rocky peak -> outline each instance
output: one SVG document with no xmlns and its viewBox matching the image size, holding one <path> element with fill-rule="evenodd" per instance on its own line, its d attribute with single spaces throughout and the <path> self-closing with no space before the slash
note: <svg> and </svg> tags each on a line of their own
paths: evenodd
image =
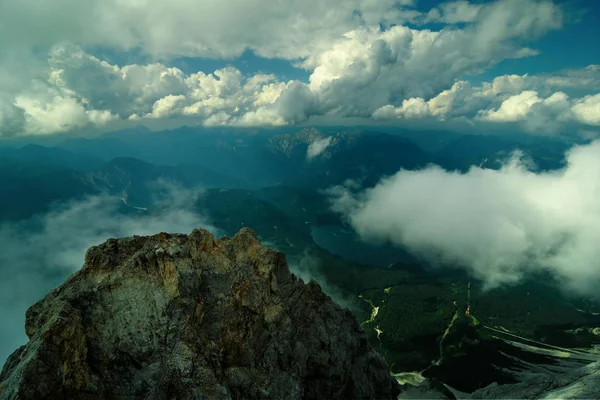
<svg viewBox="0 0 600 400">
<path fill-rule="evenodd" d="M 83 268 L 27 311 L 26 330 L 30 340 L 9 357 L 0 376 L 0 399 L 354 399 L 393 399 L 399 394 L 399 387 L 382 358 L 374 351 L 352 314 L 334 303 L 314 281 L 305 284 L 290 273 L 283 254 L 262 246 L 252 231 L 245 228 L 232 238 L 216 239 L 206 230 L 195 230 L 190 235 L 170 234 L 109 240 L 88 250 Z"/>
</svg>

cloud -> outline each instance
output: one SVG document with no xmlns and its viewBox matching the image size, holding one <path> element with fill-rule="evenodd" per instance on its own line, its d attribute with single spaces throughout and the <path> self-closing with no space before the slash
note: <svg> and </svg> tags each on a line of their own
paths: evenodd
<svg viewBox="0 0 600 400">
<path fill-rule="evenodd" d="M 498 109 L 480 110 L 478 118 L 482 120 L 496 123 L 509 122 L 521 122 L 524 129 L 530 132 L 553 133 L 559 132 L 569 122 L 583 125 L 600 126 L 600 120 L 597 116 L 600 111 L 600 95 L 590 96 L 580 99 L 569 100 L 569 96 L 562 92 L 557 92 L 544 99 L 540 98 L 536 91 L 527 90 L 515 95 L 511 96 L 504 100 Z"/>
<path fill-rule="evenodd" d="M 506 59 L 534 56 L 540 53 L 525 44 L 563 26 L 563 8 L 549 0 L 500 0 L 484 3 L 472 3 L 462 0 L 443 3 L 427 12 L 418 11 L 413 0 L 356 0 L 332 2 L 290 0 L 273 5 L 262 0 L 195 1 L 179 0 L 170 5 L 158 0 L 127 1 L 69 0 L 9 2 L 0 20 L 0 37 L 9 38 L 8 31 L 21 32 L 24 26 L 37 26 L 10 41 L 0 38 L 0 83 L 5 90 L 0 94 L 0 132 L 4 134 L 45 134 L 97 126 L 107 129 L 130 121 L 159 124 L 159 120 L 194 122 L 208 126 L 278 126 L 306 123 L 313 119 L 381 121 L 391 123 L 403 120 L 432 122 L 511 123 L 530 131 L 549 130 L 554 133 L 570 124 L 596 126 L 594 98 L 600 90 L 600 69 L 597 65 L 535 76 L 506 75 L 476 86 L 459 79 L 467 75 L 478 74 Z M 273 74 L 246 75 L 231 66 L 211 71 L 186 72 L 169 64 L 172 59 L 183 56 L 231 59 L 250 49 L 261 57 L 287 59 L 310 73 L 309 82 L 283 81 Z M 86 51 L 97 47 L 111 51 L 134 50 L 150 56 L 148 64 L 112 64 Z M 543 100 L 564 92 L 569 103 L 558 122 L 553 117 L 557 104 L 544 108 Z M 532 91 L 538 92 L 536 104 L 522 103 L 520 114 L 509 108 Z M 25 49 L 35 49 L 38 55 L 49 47 L 45 64 Z M 445 24 L 437 30 L 414 28 L 430 22 Z M 11 84 L 11 73 L 18 77 L 19 84 Z M 27 16 L 28 24 L 14 23 Z M 23 72 L 31 66 L 30 76 Z M 19 59 L 36 62 L 18 63 Z M 534 122 L 526 122 L 534 114 Z"/>
<path fill-rule="evenodd" d="M 587 96 L 577 101 L 575 105 L 572 107 L 572 111 L 575 117 L 579 122 L 584 123 L 589 125 L 600 126 L 600 93 L 592 96 Z"/>
<path fill-rule="evenodd" d="M 523 130 L 542 134 L 559 132 L 571 126 L 598 126 L 596 90 L 600 90 L 600 69 L 593 65 L 585 68 L 559 71 L 551 75 L 504 75 L 475 86 L 466 81 L 458 81 L 430 98 L 412 97 L 399 100 L 399 105 L 386 104 L 374 109 L 374 105 L 387 103 L 389 98 L 399 95 L 386 88 L 373 95 L 368 93 L 377 82 L 368 82 L 360 90 L 367 90 L 356 102 L 350 85 L 340 101 L 336 100 L 333 88 L 341 82 L 324 80 L 321 86 L 294 81 L 281 82 L 272 74 L 245 76 L 236 68 L 228 67 L 209 73 L 200 72 L 187 74 L 180 69 L 159 64 L 117 66 L 105 62 L 73 45 L 67 48 L 58 46 L 51 51 L 51 68 L 45 79 L 37 79 L 24 86 L 18 94 L 0 93 L 0 128 L 5 133 L 47 134 L 94 126 L 107 126 L 121 119 L 155 121 L 161 119 L 191 118 L 207 126 L 280 126 L 305 122 L 316 116 L 334 117 L 365 116 L 382 121 L 412 120 L 439 121 L 464 120 L 493 123 L 518 123 Z M 384 41 L 378 41 L 373 52 L 390 56 Z M 317 68 L 311 77 L 320 76 Z"/>
<path fill-rule="evenodd" d="M 414 118 L 423 118 L 432 114 L 428 103 L 421 98 L 410 98 L 412 99 L 403 100 L 401 107 L 396 107 L 389 105 L 384 106 L 374 111 L 372 116 L 376 119 L 396 119 L 405 118 L 409 119 Z"/>
<path fill-rule="evenodd" d="M 176 0 L 168 2 L 161 0 L 30 0 L 26 1 L 4 1 L 0 24 L 0 49 L 39 48 L 65 42 L 74 42 L 86 46 L 101 46 L 123 50 L 137 49 L 156 58 L 187 57 L 220 58 L 230 59 L 238 56 L 248 49 L 263 57 L 293 59 L 307 57 L 336 38 L 360 24 L 403 23 L 405 19 L 397 6 L 413 4 L 413 0 L 350 0 L 326 2 L 318 0 L 291 0 L 276 2 L 265 0 Z"/>
<path fill-rule="evenodd" d="M 600 256 L 600 204 L 597 200 L 600 195 L 600 141 L 572 148 L 566 155 L 567 164 L 564 169 L 552 172 L 534 173 L 529 170 L 517 154 L 498 171 L 474 167 L 466 173 L 448 172 L 436 166 L 417 171 L 400 171 L 393 176 L 381 180 L 375 187 L 357 191 L 350 187 L 338 186 L 331 191 L 334 210 L 344 215 L 362 239 L 405 246 L 417 254 L 435 261 L 464 268 L 490 287 L 517 282 L 527 274 L 536 271 L 549 271 L 564 284 L 563 288 L 594 295 L 600 280 L 600 271 L 597 261 Z"/>
<path fill-rule="evenodd" d="M 412 98 L 403 100 L 400 106 L 388 104 L 374 111 L 372 115 L 373 119 L 386 121 L 402 120 L 456 121 L 467 120 L 472 123 L 515 124 L 526 132 L 540 134 L 555 134 L 568 131 L 578 132 L 582 135 L 592 127 L 598 126 L 597 116 L 598 94 L 584 94 L 600 90 L 600 70 L 595 64 L 584 68 L 558 71 L 552 74 L 528 75 L 505 75 L 494 78 L 491 82 L 485 82 L 475 86 L 466 81 L 458 81 L 450 88 L 426 100 L 422 98 Z"/>
<path fill-rule="evenodd" d="M 479 117 L 484 120 L 495 122 L 514 122 L 524 120 L 535 106 L 546 101 L 538 97 L 538 93 L 535 91 L 528 90 L 512 96 L 503 101 L 498 110 L 488 110 L 482 111 Z M 561 94 L 556 94 L 562 97 Z"/>
<path fill-rule="evenodd" d="M 481 113 L 480 118 L 485 120 L 497 122 L 513 122 L 522 120 L 527 116 L 533 105 L 541 103 L 543 101 L 538 96 L 537 91 L 524 91 L 519 94 L 514 95 L 503 101 L 498 110 L 486 110 Z"/>
<path fill-rule="evenodd" d="M 330 136 L 328 137 L 314 140 L 307 148 L 307 160 L 311 160 L 323 153 L 326 149 L 332 142 L 332 137 Z"/>
<path fill-rule="evenodd" d="M 2 277 L 0 288 L 0 363 L 20 345 L 26 342 L 24 330 L 25 313 L 28 308 L 82 266 L 86 250 L 91 246 L 100 244 L 110 237 L 122 237 L 136 235 L 151 235 L 159 232 L 186 233 L 201 227 L 219 233 L 207 222 L 207 218 L 194 211 L 195 199 L 202 193 L 195 190 L 182 189 L 166 182 L 156 182 L 155 187 L 157 195 L 155 203 L 156 210 L 140 215 L 120 212 L 121 201 L 107 195 L 92 196 L 80 201 L 72 201 L 58 206 L 44 215 L 25 221 L 0 224 L 0 240 L 3 245 L 0 254 L 0 270 Z"/>
<path fill-rule="evenodd" d="M 419 97 L 423 99 L 429 98 L 451 87 L 460 76 L 479 73 L 504 59 L 523 55 L 522 47 L 517 44 L 524 40 L 535 38 L 562 25 L 562 10 L 551 2 L 545 1 L 524 2 L 515 0 L 501 0 L 481 6 L 472 22 L 462 29 L 445 28 L 438 31 L 412 29 L 406 26 L 394 26 L 386 30 L 375 27 L 365 27 L 354 29 L 332 43 L 329 49 L 310 56 L 301 65 L 314 71 L 310 77 L 310 89 L 318 93 L 324 108 L 346 116 L 369 116 L 377 109 L 393 102 Z"/>
<path fill-rule="evenodd" d="M 88 126 L 102 126 L 121 119 L 138 120 L 168 119 L 176 117 L 195 118 L 206 125 L 236 125 L 240 126 L 281 125 L 308 118 L 310 100 L 303 100 L 310 95 L 305 87 L 293 81 L 287 83 L 277 82 L 273 75 L 261 74 L 245 77 L 236 68 L 228 67 L 208 73 L 201 72 L 186 74 L 180 69 L 157 63 L 142 65 L 133 64 L 120 67 L 107 63 L 75 46 L 57 45 L 50 50 L 49 69 L 44 78 L 35 79 L 15 94 L 5 93 L 0 98 L 0 128 L 4 134 L 47 134 L 67 131 Z M 298 98 L 300 102 L 294 103 L 293 98 Z"/>
<path fill-rule="evenodd" d="M 108 110 L 104 110 L 86 109 L 80 101 L 66 93 L 62 93 L 51 88 L 39 88 L 40 90 L 30 92 L 18 95 L 14 100 L 14 104 L 17 108 L 22 110 L 24 122 L 22 128 L 24 132 L 35 134 L 49 134 L 59 132 L 65 132 L 74 129 L 84 127 L 91 124 L 100 126 L 104 125 L 112 120 L 118 119 L 118 115 L 111 114 Z"/>
<path fill-rule="evenodd" d="M 432 9 L 428 12 L 423 22 L 440 22 L 450 24 L 454 24 L 468 22 L 472 22 L 476 20 L 478 14 L 483 7 L 481 4 L 473 4 L 463 0 L 454 1 L 443 3 L 439 6 Z"/>
</svg>

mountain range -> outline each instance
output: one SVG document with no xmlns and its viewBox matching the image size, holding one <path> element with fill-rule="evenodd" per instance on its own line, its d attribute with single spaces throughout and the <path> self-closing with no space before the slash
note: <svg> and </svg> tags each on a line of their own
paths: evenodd
<svg viewBox="0 0 600 400">
<path fill-rule="evenodd" d="M 364 186 L 372 186 L 384 176 L 391 175 L 401 169 L 418 169 L 435 163 L 448 170 L 465 170 L 474 165 L 484 165 L 488 168 L 499 168 L 515 149 L 520 149 L 539 169 L 555 169 L 563 166 L 563 153 L 572 143 L 562 140 L 541 137 L 517 140 L 487 136 L 466 135 L 455 138 L 434 151 L 424 151 L 416 142 L 427 148 L 437 147 L 437 136 L 420 137 L 414 131 L 412 138 L 392 133 L 359 130 L 347 131 L 324 131 L 312 128 L 287 133 L 232 131 L 198 131 L 191 128 L 182 128 L 174 131 L 154 132 L 143 130 L 126 131 L 93 138 L 71 138 L 46 146 L 31 144 L 16 148 L 8 139 L 0 143 L 0 184 L 9 196 L 4 196 L 0 219 L 23 217 L 44 210 L 45 205 L 79 195 L 107 191 L 113 194 L 125 193 L 132 198 L 147 198 L 147 183 L 161 179 L 177 182 L 185 186 L 200 186 L 206 188 L 233 188 L 256 189 L 279 185 L 317 190 L 340 184 L 349 179 L 359 181 Z M 329 144 L 315 157 L 307 159 L 307 150 L 312 142 L 329 138 Z M 38 198 L 27 200 L 34 187 Z"/>
<path fill-rule="evenodd" d="M 66 202 L 104 194 L 122 203 L 116 212 L 142 216 L 160 213 L 164 191 L 170 186 L 198 192 L 193 199 L 193 210 L 208 216 L 211 224 L 229 237 L 245 227 L 251 227 L 262 243 L 285 253 L 293 273 L 308 279 L 316 279 L 335 301 L 351 309 L 363 326 L 373 347 L 386 359 L 394 373 L 419 370 L 418 377 L 440 381 L 459 391 L 471 392 L 496 382 L 506 384 L 524 381 L 506 370 L 538 367 L 546 370 L 557 361 L 557 356 L 545 354 L 552 345 L 565 349 L 600 344 L 600 337 L 589 332 L 599 325 L 597 300 L 573 299 L 556 290 L 556 283 L 542 279 L 485 293 L 474 280 L 473 303 L 480 326 L 476 327 L 461 313 L 470 276 L 455 269 L 439 269 L 403 249 L 359 243 L 339 214 L 333 213 L 326 189 L 352 179 L 367 188 L 401 169 L 416 170 L 435 163 L 447 170 L 467 171 L 472 165 L 496 169 L 518 148 L 539 169 L 560 169 L 564 153 L 573 143 L 560 139 L 454 135 L 448 137 L 432 132 L 397 132 L 312 128 L 289 131 L 204 130 L 183 128 L 174 131 L 152 132 L 140 129 L 87 138 L 70 138 L 49 143 L 22 146 L 10 141 L 0 142 L 0 222 L 21 221 L 43 214 Z M 528 340 L 543 343 L 528 353 L 508 341 L 532 347 Z M 323 147 L 310 157 L 309 148 L 319 141 Z M 500 326 L 518 337 L 503 336 L 496 331 Z"/>
</svg>

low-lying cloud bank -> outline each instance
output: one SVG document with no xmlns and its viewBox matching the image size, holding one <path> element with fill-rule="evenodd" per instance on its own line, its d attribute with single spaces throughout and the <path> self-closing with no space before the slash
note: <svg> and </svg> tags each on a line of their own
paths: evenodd
<svg viewBox="0 0 600 400">
<path fill-rule="evenodd" d="M 517 154 L 498 171 L 473 167 L 467 173 L 449 172 L 434 165 L 419 171 L 400 171 L 393 176 L 382 179 L 375 187 L 363 190 L 351 185 L 332 187 L 333 209 L 343 214 L 363 239 L 405 246 L 420 255 L 436 262 L 461 266 L 486 283 L 487 288 L 517 282 L 530 272 L 548 271 L 565 283 L 564 288 L 584 294 L 596 294 L 600 279 L 600 140 L 587 145 L 574 147 L 566 153 L 566 166 L 558 171 L 535 173 L 527 169 L 526 162 Z"/>
<path fill-rule="evenodd" d="M 91 246 L 100 244 L 110 237 L 122 237 L 136 235 L 150 235 L 160 232 L 189 233 L 196 228 L 204 228 L 218 234 L 215 228 L 208 224 L 206 218 L 195 211 L 193 207 L 199 192 L 179 188 L 163 183 L 161 197 L 157 199 L 158 209 L 154 212 L 129 214 L 121 212 L 124 206 L 120 200 L 107 195 L 95 196 L 61 205 L 45 215 L 31 220 L 15 223 L 0 224 L 0 241 L 2 248 L 0 255 L 0 320 L 0 366 L 9 355 L 27 340 L 24 330 L 25 313 L 28 308 L 83 265 L 85 252 Z"/>
</svg>

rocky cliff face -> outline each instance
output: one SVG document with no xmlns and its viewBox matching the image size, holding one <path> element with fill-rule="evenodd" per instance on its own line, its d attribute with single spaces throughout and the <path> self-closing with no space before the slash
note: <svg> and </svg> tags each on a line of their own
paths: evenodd
<svg viewBox="0 0 600 400">
<path fill-rule="evenodd" d="M 283 254 L 263 247 L 250 230 L 244 229 L 233 238 L 215 239 L 208 231 L 196 230 L 190 235 L 160 235 L 111 240 L 88 250 L 83 268 L 27 311 L 26 330 L 31 341 L 10 356 L 0 376 L 0 399 L 362 399 L 393 399 L 399 394 L 399 387 L 382 358 L 373 350 L 352 314 L 336 305 L 314 282 L 305 284 L 290 273 Z"/>
</svg>

